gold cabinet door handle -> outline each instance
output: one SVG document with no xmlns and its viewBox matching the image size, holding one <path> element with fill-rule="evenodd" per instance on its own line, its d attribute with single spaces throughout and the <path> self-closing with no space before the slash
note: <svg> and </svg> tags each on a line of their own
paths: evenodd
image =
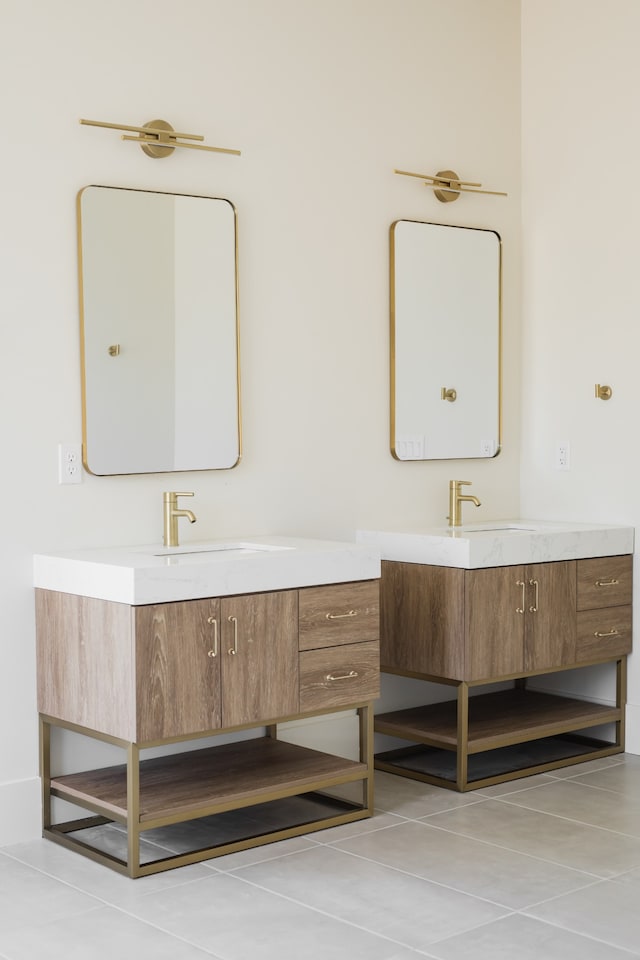
<svg viewBox="0 0 640 960">
<path fill-rule="evenodd" d="M 539 593 L 539 585 L 538 581 L 534 579 L 529 579 L 529 585 L 534 587 L 535 590 L 534 603 L 533 605 L 529 607 L 529 612 L 534 613 L 538 613 Z"/>
<path fill-rule="evenodd" d="M 208 651 L 208 656 L 211 658 L 215 658 L 218 653 L 218 628 L 217 619 L 211 616 L 206 619 L 208 623 L 213 626 L 213 648 Z"/>
<path fill-rule="evenodd" d="M 336 614 L 328 613 L 325 615 L 327 620 L 333 620 L 344 619 L 353 617 L 357 616 L 358 611 L 353 609 L 343 614 Z"/>
<path fill-rule="evenodd" d="M 607 632 L 602 632 L 596 631 L 594 634 L 595 637 L 600 639 L 605 638 L 617 636 L 620 634 L 617 629 L 614 628 Z"/>
<path fill-rule="evenodd" d="M 326 675 L 326 681 L 337 681 L 349 679 L 357 678 L 359 675 L 357 671 L 351 670 L 348 674 L 338 675 L 334 675 L 330 673 Z"/>
<path fill-rule="evenodd" d="M 234 634 L 234 640 L 233 647 L 229 648 L 228 653 L 230 655 L 236 655 L 238 651 L 238 633 L 237 618 L 233 616 L 229 616 L 227 620 L 233 624 Z"/>
<path fill-rule="evenodd" d="M 594 584 L 598 587 L 601 587 L 617 585 L 619 584 L 619 579 L 613 579 L 606 580 L 596 580 Z"/>
<path fill-rule="evenodd" d="M 521 587 L 522 591 L 521 605 L 516 608 L 516 613 L 524 615 L 525 609 L 525 597 L 526 585 L 523 580 L 516 581 L 516 586 Z"/>
</svg>

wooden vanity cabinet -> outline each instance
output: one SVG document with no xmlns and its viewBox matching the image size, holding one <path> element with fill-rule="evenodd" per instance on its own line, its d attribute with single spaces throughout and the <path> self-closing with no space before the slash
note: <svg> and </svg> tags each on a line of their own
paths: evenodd
<svg viewBox="0 0 640 960">
<path fill-rule="evenodd" d="M 375 730 L 457 754 L 447 776 L 401 770 L 411 749 L 377 755 L 377 767 L 458 789 L 469 789 L 536 770 L 622 750 L 626 655 L 631 649 L 632 556 L 622 556 L 476 569 L 452 568 L 391 561 L 383 561 L 381 587 L 381 670 L 457 686 L 457 700 L 377 716 Z M 584 703 L 553 696 L 532 694 L 530 677 L 606 661 L 616 664 L 616 707 L 611 709 L 595 704 L 585 710 Z M 484 775 L 469 777 L 469 755 L 563 735 L 580 730 L 585 741 L 584 755 L 558 759 L 563 750 L 552 747 L 557 759 L 521 765 L 511 748 L 508 760 L 513 769 Z M 615 742 L 586 744 L 584 730 L 612 722 L 617 726 Z M 515 691 L 470 696 L 470 689 L 501 681 L 515 681 Z"/>
<path fill-rule="evenodd" d="M 132 876 L 139 876 L 281 838 L 370 816 L 373 811 L 373 721 L 371 701 L 379 695 L 379 585 L 377 580 L 246 595 L 136 606 L 37 589 L 36 607 L 44 835 Z M 356 711 L 360 730 L 360 758 L 356 762 L 277 740 L 277 722 L 352 708 Z M 247 807 L 247 836 L 220 841 L 221 827 L 217 826 L 218 839 L 206 847 L 178 856 L 167 853 L 151 863 L 141 863 L 140 843 L 145 831 L 194 819 L 225 817 Z M 72 774 L 51 776 L 50 740 L 53 727 L 63 727 L 126 749 L 127 762 L 118 766 Z M 144 748 L 264 726 L 266 737 L 256 730 L 249 739 L 152 759 L 141 758 Z M 113 821 L 126 826 L 128 850 L 126 861 L 92 848 L 81 836 L 84 827 L 97 827 Z M 62 797 L 97 814 L 83 821 L 52 824 L 51 797 Z M 331 796 L 331 788 L 343 783 L 361 783 L 362 803 L 351 803 Z M 275 829 L 268 824 L 282 818 L 270 808 L 297 798 L 292 825 Z M 257 804 L 267 825 L 258 828 Z"/>
</svg>

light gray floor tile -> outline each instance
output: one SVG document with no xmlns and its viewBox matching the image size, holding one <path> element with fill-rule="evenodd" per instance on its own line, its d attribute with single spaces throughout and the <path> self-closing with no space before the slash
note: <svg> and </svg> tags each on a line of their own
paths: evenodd
<svg viewBox="0 0 640 960">
<path fill-rule="evenodd" d="M 505 802 L 587 824 L 607 829 L 638 838 L 640 838 L 640 803 L 638 799 L 638 789 L 640 789 L 640 770 L 638 770 L 637 790 L 631 800 L 631 788 L 626 795 L 604 790 L 572 780 L 560 780 L 541 787 L 509 795 L 503 798 Z M 591 780 L 600 774 L 593 774 L 589 779 Z"/>
<path fill-rule="evenodd" d="M 4 848 L 4 852 L 19 861 L 110 904 L 126 906 L 146 894 L 183 884 L 198 878 L 210 877 L 213 871 L 199 864 L 184 867 L 133 880 L 119 874 L 76 853 L 47 840 L 40 839 Z"/>
<path fill-rule="evenodd" d="M 335 849 L 321 847 L 268 863 L 243 869 L 239 875 L 245 880 L 373 932 L 390 938 L 413 948 L 422 949 L 449 933 L 467 930 L 506 914 L 506 910 L 492 904 L 416 877 Z"/>
<path fill-rule="evenodd" d="M 637 953 L 640 949 L 640 913 L 638 909 L 638 892 L 636 887 L 608 881 L 604 881 L 589 888 L 556 899 L 527 910 L 528 914 L 571 930 Z"/>
<path fill-rule="evenodd" d="M 482 799 L 474 792 L 463 794 L 410 779 L 376 771 L 374 803 L 377 810 L 408 818 L 419 818 L 442 811 L 479 803 Z"/>
<path fill-rule="evenodd" d="M 337 849 L 343 849 L 363 857 L 443 884 L 459 891 L 483 898 L 509 908 L 516 909 L 593 882 L 594 878 L 588 875 L 496 846 L 432 827 L 428 821 L 406 823 L 337 844 Z"/>
<path fill-rule="evenodd" d="M 606 943 L 599 942 L 569 931 L 520 915 L 512 915 L 504 919 L 499 920 L 471 933 L 453 937 L 431 947 L 433 954 L 441 960 L 529 960 L 630 960 L 630 954 Z"/>
<path fill-rule="evenodd" d="M 314 847 L 316 844 L 313 839 L 305 837 L 295 837 L 219 857 L 214 860 L 207 862 L 220 871 L 225 872 L 244 866 L 276 859 Z"/>
<path fill-rule="evenodd" d="M 150 923 L 222 956 L 227 960 L 280 960 L 284 957 L 299 960 L 387 960 L 395 956 L 401 957 L 400 945 L 245 882 L 237 876 L 218 874 L 182 887 L 143 898 L 134 905 L 131 912 Z"/>
<path fill-rule="evenodd" d="M 388 827 L 397 825 L 404 819 L 397 816 L 380 812 L 376 812 L 372 817 L 339 826 L 316 832 L 310 835 L 316 842 L 322 844 L 331 843 L 351 837 L 360 835 Z"/>
<path fill-rule="evenodd" d="M 640 765 L 631 764 L 627 762 L 596 771 L 585 773 L 572 779 L 572 783 L 591 786 L 611 791 L 636 800 L 640 797 Z"/>
<path fill-rule="evenodd" d="M 571 778 L 618 765 L 625 762 L 626 755 L 622 754 L 617 754 L 612 756 L 575 764 L 549 771 L 546 775 L 555 779 L 562 779 Z"/>
<path fill-rule="evenodd" d="M 29 926 L 40 927 L 59 917 L 67 918 L 93 910 L 101 903 L 87 894 L 45 875 L 31 867 L 3 855 L 0 859 L 0 949 L 6 935 Z"/>
<path fill-rule="evenodd" d="M 552 778 L 544 774 L 542 774 L 497 784 L 474 791 L 474 795 L 480 797 L 498 797 L 514 793 L 547 783 L 553 782 Z"/>
<path fill-rule="evenodd" d="M 435 826 L 572 868 L 590 873 L 602 879 L 640 866 L 640 840 L 620 835 L 604 829 L 528 809 L 507 801 L 488 799 L 482 805 L 472 806 L 434 816 L 427 821 Z M 544 786 L 532 789 L 532 793 L 549 789 Z"/>
<path fill-rule="evenodd" d="M 50 923 L 43 927 L 34 928 L 28 927 L 1 940 L 0 946 L 12 960 L 112 960 L 114 957 L 141 960 L 215 960 L 215 956 L 146 924 L 111 907 L 103 906 L 84 915 Z"/>
</svg>

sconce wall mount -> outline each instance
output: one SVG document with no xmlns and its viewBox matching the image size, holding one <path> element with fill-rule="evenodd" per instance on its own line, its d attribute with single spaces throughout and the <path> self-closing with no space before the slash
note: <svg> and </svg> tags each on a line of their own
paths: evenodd
<svg viewBox="0 0 640 960">
<path fill-rule="evenodd" d="M 481 189 L 482 184 L 478 182 L 462 181 L 454 170 L 446 170 L 438 171 L 436 175 L 421 174 L 402 170 L 394 169 L 395 174 L 417 178 L 423 180 L 426 186 L 432 188 L 437 199 L 441 202 L 445 203 L 457 200 L 461 193 L 467 192 L 501 196 L 509 195 L 504 192 Z"/>
<path fill-rule="evenodd" d="M 150 121 L 142 126 L 125 125 L 85 119 L 80 119 L 80 124 L 94 126 L 123 131 L 122 140 L 137 142 L 145 154 L 152 158 L 163 158 L 171 155 L 176 147 L 180 147 L 241 156 L 240 150 L 208 146 L 200 142 L 182 142 L 186 141 L 204 141 L 204 136 L 178 132 L 166 121 L 159 119 Z M 130 136 L 135 132 L 139 136 Z"/>
</svg>

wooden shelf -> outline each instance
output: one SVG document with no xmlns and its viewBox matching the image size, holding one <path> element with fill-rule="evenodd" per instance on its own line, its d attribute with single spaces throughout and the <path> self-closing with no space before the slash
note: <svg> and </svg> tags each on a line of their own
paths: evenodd
<svg viewBox="0 0 640 960">
<path fill-rule="evenodd" d="M 367 764 L 345 759 L 267 737 L 260 738 L 142 761 L 139 766 L 140 786 L 140 824 L 157 825 L 240 807 L 365 778 L 368 772 Z M 51 778 L 51 794 L 124 821 L 127 816 L 127 767 L 122 765 Z"/>
<path fill-rule="evenodd" d="M 469 717 L 468 753 L 472 754 L 527 741 L 544 738 L 621 720 L 621 709 L 530 690 L 513 689 L 470 697 L 468 701 Z M 374 719 L 376 732 L 449 750 L 457 750 L 457 700 L 448 701 L 379 715 Z"/>
</svg>

